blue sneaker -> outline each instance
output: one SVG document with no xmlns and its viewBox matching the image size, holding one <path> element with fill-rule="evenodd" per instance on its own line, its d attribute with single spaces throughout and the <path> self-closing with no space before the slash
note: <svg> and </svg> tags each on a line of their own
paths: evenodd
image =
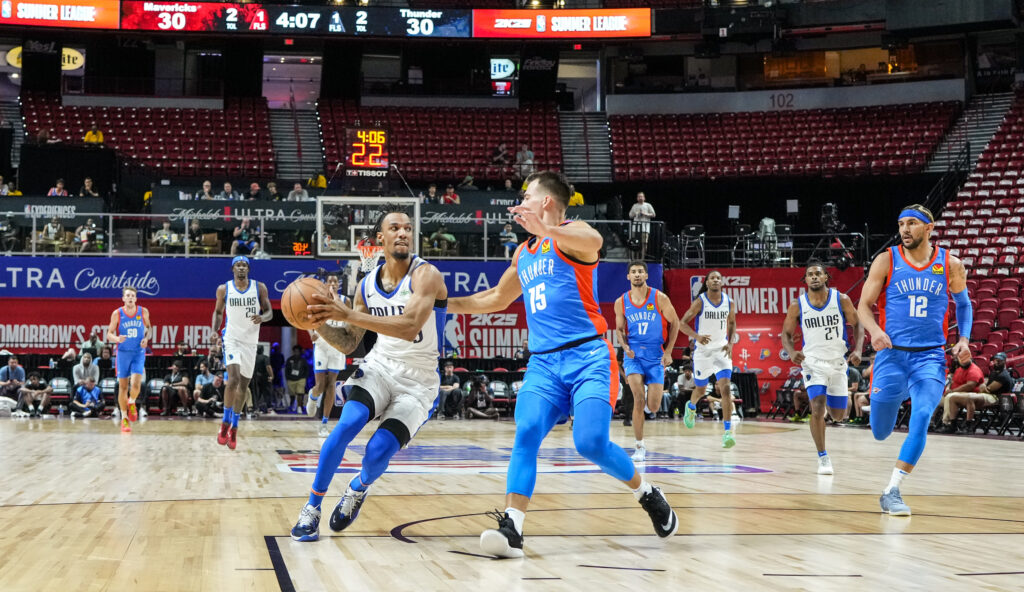
<svg viewBox="0 0 1024 592">
<path fill-rule="evenodd" d="M 892 516 L 911 516 L 911 511 L 908 505 L 906 505 L 902 499 L 898 488 L 894 488 L 882 494 L 879 499 L 882 512 L 887 513 Z"/>
<path fill-rule="evenodd" d="M 330 527 L 333 531 L 340 532 L 352 524 L 358 516 L 361 506 L 368 494 L 368 490 L 360 492 L 349 487 L 332 513 L 329 523 Z"/>
<path fill-rule="evenodd" d="M 321 514 L 321 510 L 307 503 L 301 510 L 298 521 L 291 531 L 291 536 L 293 540 L 303 542 L 317 541 L 319 537 L 319 525 Z"/>
</svg>

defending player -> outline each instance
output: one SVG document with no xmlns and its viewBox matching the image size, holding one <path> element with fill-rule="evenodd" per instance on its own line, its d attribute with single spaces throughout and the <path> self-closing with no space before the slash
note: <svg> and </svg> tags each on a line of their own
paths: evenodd
<svg viewBox="0 0 1024 592">
<path fill-rule="evenodd" d="M 722 439 L 722 448 L 730 448 L 736 444 L 731 430 L 732 400 L 730 383 L 732 371 L 732 346 L 736 328 L 736 313 L 735 304 L 722 290 L 724 282 L 722 274 L 716 270 L 707 274 L 698 296 L 692 303 L 682 319 L 680 330 L 688 336 L 694 345 L 693 360 L 696 386 L 684 411 L 684 425 L 688 428 L 694 428 L 696 415 L 696 403 L 704 396 L 710 377 L 716 377 L 715 387 L 721 397 L 724 433 Z M 690 328 L 690 322 L 696 318 L 695 328 Z"/>
<path fill-rule="evenodd" d="M 232 261 L 233 280 L 218 288 L 216 304 L 212 319 L 212 340 L 214 344 L 223 341 L 224 360 L 228 376 L 224 397 L 224 414 L 217 441 L 233 450 L 237 444 L 237 427 L 239 415 L 246 399 L 246 393 L 254 371 L 257 344 L 261 323 L 271 320 L 273 313 L 266 286 L 260 282 L 249 278 L 250 262 L 246 256 L 236 256 Z"/>
<path fill-rule="evenodd" d="M 616 332 L 624 351 L 623 366 L 628 384 L 633 393 L 633 427 L 636 443 L 632 461 L 644 462 L 646 457 L 644 438 L 645 407 L 656 414 L 660 408 L 664 389 L 664 368 L 672 363 L 672 352 L 679 329 L 679 320 L 667 294 L 647 286 L 648 272 L 645 261 L 631 261 L 626 274 L 632 287 L 615 302 Z"/>
<path fill-rule="evenodd" d="M 309 316 L 316 321 L 346 321 L 339 327 L 323 325 L 317 328 L 321 338 L 343 353 L 352 353 L 367 330 L 377 332 L 377 340 L 361 365 L 345 383 L 346 399 L 339 421 L 323 445 L 309 498 L 291 532 L 292 538 L 298 541 L 318 540 L 322 500 L 350 442 L 370 420 L 380 418 L 380 424 L 367 443 L 360 473 L 350 481 L 345 493 L 332 513 L 329 524 L 333 531 L 342 531 L 356 520 L 371 484 L 385 472 L 392 456 L 408 443 L 431 414 L 439 396 L 438 358 L 446 307 L 447 289 L 438 269 L 412 253 L 413 222 L 403 208 L 388 208 L 378 221 L 378 242 L 383 245 L 385 263 L 369 272 L 359 284 L 353 310 L 338 299 L 328 300 L 319 295 L 313 297 L 323 303 L 308 306 Z"/>
<path fill-rule="evenodd" d="M 137 305 L 137 290 L 131 286 L 125 286 L 122 291 L 123 306 L 114 311 L 111 315 L 106 340 L 117 345 L 115 362 L 116 374 L 119 382 L 118 399 L 121 416 L 121 431 L 128 433 L 132 432 L 130 423 L 138 420 L 136 401 L 140 392 L 145 369 L 145 351 L 150 339 L 152 329 L 148 309 Z"/>
<path fill-rule="evenodd" d="M 904 208 L 897 218 L 901 243 L 882 252 L 872 263 L 858 307 L 859 319 L 871 336 L 871 343 L 876 352 L 871 380 L 870 421 L 873 435 L 878 440 L 885 440 L 893 431 L 898 411 L 909 393 L 912 408 L 908 434 L 903 443 L 889 483 L 880 498 L 881 510 L 891 515 L 908 516 L 912 513 L 902 499 L 899 488 L 903 479 L 912 471 L 922 454 L 931 417 L 943 394 L 946 367 L 944 349 L 946 338 L 949 295 L 956 304 L 959 340 L 952 348 L 953 355 L 964 365 L 970 360 L 969 340 L 973 321 L 972 307 L 966 288 L 966 271 L 962 262 L 943 248 L 930 244 L 930 235 L 934 227 L 934 216 L 925 206 L 914 204 Z M 881 324 L 875 321 L 872 308 L 878 302 Z"/>
<path fill-rule="evenodd" d="M 818 475 L 833 475 L 834 469 L 825 447 L 825 422 L 826 404 L 830 415 L 836 423 L 843 419 L 848 402 L 847 359 L 853 366 L 860 365 L 864 331 L 851 300 L 848 296 L 828 287 L 829 274 L 821 262 L 812 262 L 806 267 L 804 279 L 808 291 L 790 305 L 783 327 L 782 343 L 794 364 L 802 365 L 804 383 L 811 407 L 810 429 L 818 454 Z M 855 329 L 852 350 L 847 358 L 847 321 Z M 803 343 L 801 352 L 794 349 L 794 334 L 798 328 L 802 331 Z"/>
<path fill-rule="evenodd" d="M 608 326 L 600 312 L 597 294 L 597 267 L 603 236 L 584 222 L 564 219 L 570 194 L 568 183 L 558 173 L 542 172 L 529 175 L 522 204 L 509 208 L 516 222 L 534 236 L 517 248 L 510 266 L 494 288 L 469 296 L 449 300 L 450 311 L 465 314 L 502 311 L 523 294 L 532 354 L 515 409 L 516 435 L 507 475 L 506 511 L 495 514 L 499 528 L 482 532 L 480 542 L 483 552 L 500 557 L 522 557 L 524 516 L 535 487 L 539 446 L 554 425 L 573 415 L 573 439 L 577 451 L 607 473 L 627 484 L 650 517 L 659 537 L 669 537 L 677 530 L 678 520 L 661 491 L 647 483 L 636 470 L 627 452 L 609 440 L 610 419 L 618 391 L 618 367 L 611 344 L 603 336 Z"/>
<path fill-rule="evenodd" d="M 309 332 L 314 345 L 314 370 L 315 384 L 308 397 L 306 407 L 307 415 L 313 416 L 321 406 L 322 401 L 322 421 L 318 432 L 320 437 L 327 437 L 330 433 L 328 422 L 332 412 L 335 401 L 335 387 L 338 375 L 346 366 L 346 358 L 345 354 L 334 348 L 325 340 L 320 338 L 316 329 Z M 331 295 L 342 300 L 345 305 L 349 305 L 346 298 L 338 292 L 340 283 L 338 274 L 333 273 L 327 276 L 327 290 Z M 328 320 L 327 325 L 336 327 L 341 325 L 339 321 Z"/>
</svg>

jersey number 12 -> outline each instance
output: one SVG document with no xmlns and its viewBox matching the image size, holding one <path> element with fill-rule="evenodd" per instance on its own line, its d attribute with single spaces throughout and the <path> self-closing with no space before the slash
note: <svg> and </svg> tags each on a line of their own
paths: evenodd
<svg viewBox="0 0 1024 592">
<path fill-rule="evenodd" d="M 909 301 L 909 316 L 916 318 L 927 318 L 927 307 L 928 301 L 926 296 L 910 296 Z"/>
</svg>

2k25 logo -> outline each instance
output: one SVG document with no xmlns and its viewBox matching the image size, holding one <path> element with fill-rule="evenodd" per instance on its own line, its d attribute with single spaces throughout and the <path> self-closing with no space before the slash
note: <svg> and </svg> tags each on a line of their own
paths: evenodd
<svg viewBox="0 0 1024 592">
<path fill-rule="evenodd" d="M 491 313 L 475 314 L 470 315 L 470 324 L 476 326 L 503 327 L 512 327 L 516 326 L 517 315 L 506 313 L 497 314 Z"/>
</svg>

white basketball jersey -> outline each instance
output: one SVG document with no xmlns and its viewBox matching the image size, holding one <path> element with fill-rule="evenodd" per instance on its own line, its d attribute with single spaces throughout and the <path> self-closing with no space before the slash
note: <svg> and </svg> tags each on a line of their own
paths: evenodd
<svg viewBox="0 0 1024 592">
<path fill-rule="evenodd" d="M 222 332 L 222 338 L 226 339 L 248 343 L 255 345 L 258 341 L 260 325 L 252 323 L 251 316 L 260 316 L 260 306 L 258 292 L 258 282 L 250 278 L 247 290 L 243 292 L 238 291 L 233 280 L 226 283 L 225 305 L 225 323 Z"/>
<path fill-rule="evenodd" d="M 821 360 L 832 360 L 843 358 L 847 351 L 845 319 L 840 304 L 840 295 L 836 289 L 829 289 L 828 297 L 824 306 L 819 309 L 814 307 L 809 301 L 807 293 L 802 294 L 799 299 L 800 309 L 800 322 L 803 338 L 803 352 L 805 356 Z"/>
<path fill-rule="evenodd" d="M 444 322 L 443 314 L 439 320 L 436 307 L 430 314 L 415 339 L 411 342 L 398 338 L 380 334 L 366 359 L 384 356 L 397 360 L 416 368 L 436 370 L 439 356 L 439 340 L 441 333 L 438 328 L 438 321 Z M 411 281 L 414 270 L 428 263 L 415 255 L 407 274 L 390 293 L 384 292 L 378 282 L 379 275 L 384 266 L 380 264 L 364 277 L 360 285 L 363 299 L 369 313 L 375 316 L 399 316 L 412 297 Z"/>
<path fill-rule="evenodd" d="M 715 307 L 705 293 L 699 296 L 702 302 L 701 312 L 697 316 L 695 329 L 698 335 L 708 335 L 712 338 L 707 345 L 697 344 L 695 350 L 702 350 L 707 351 L 724 348 L 728 343 L 728 321 L 731 299 L 722 291 L 720 304 Z"/>
</svg>

